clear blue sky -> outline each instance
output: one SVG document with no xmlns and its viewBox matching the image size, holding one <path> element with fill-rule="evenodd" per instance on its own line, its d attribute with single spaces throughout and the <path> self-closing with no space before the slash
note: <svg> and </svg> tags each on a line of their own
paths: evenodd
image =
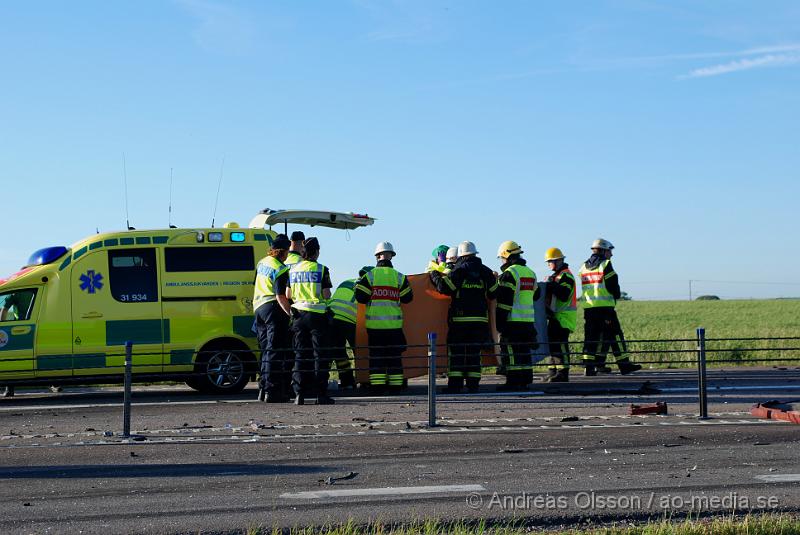
<svg viewBox="0 0 800 535">
<path fill-rule="evenodd" d="M 474 240 L 492 268 L 498 244 L 507 239 L 519 240 L 540 277 L 547 274 L 541 255 L 548 246 L 560 246 L 577 269 L 594 237 L 603 236 L 616 244 L 615 263 L 624 289 L 637 299 L 687 298 L 689 279 L 732 282 L 696 282 L 694 291 L 730 297 L 800 296 L 797 222 L 800 161 L 800 4 L 793 1 L 758 2 L 630 1 L 599 2 L 459 1 L 220 2 L 208 0 L 126 2 L 4 2 L 0 8 L 0 174 L 5 232 L 0 248 L 0 274 L 14 272 L 37 247 L 73 242 L 91 233 L 124 228 L 122 153 L 126 154 L 131 224 L 139 228 L 166 227 L 170 168 L 174 168 L 173 221 L 180 226 L 207 226 L 211 220 L 221 161 L 226 158 L 217 222 L 246 222 L 262 208 L 313 208 L 365 212 L 380 219 L 374 227 L 349 234 L 321 230 L 322 257 L 339 281 L 371 261 L 374 243 L 389 239 L 397 249 L 396 267 L 408 273 L 422 271 L 435 244 Z"/>
</svg>

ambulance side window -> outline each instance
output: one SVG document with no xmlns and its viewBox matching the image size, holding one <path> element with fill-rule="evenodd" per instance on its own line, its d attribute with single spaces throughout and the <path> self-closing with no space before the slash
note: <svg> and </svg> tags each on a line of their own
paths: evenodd
<svg viewBox="0 0 800 535">
<path fill-rule="evenodd" d="M 122 249 L 120 250 L 108 250 L 110 287 L 111 293 L 115 300 L 128 303 L 147 302 L 158 302 L 158 289 L 155 249 Z"/>
<path fill-rule="evenodd" d="M 36 289 L 26 289 L 13 291 L 8 293 L 0 294 L 0 321 L 6 322 L 11 321 L 26 321 L 30 319 L 36 294 Z"/>
</svg>

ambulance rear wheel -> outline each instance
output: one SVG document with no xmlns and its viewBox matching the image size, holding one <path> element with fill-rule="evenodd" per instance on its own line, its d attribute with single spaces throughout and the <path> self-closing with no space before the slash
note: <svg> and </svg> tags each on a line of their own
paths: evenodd
<svg viewBox="0 0 800 535">
<path fill-rule="evenodd" d="M 204 393 L 221 394 L 233 394 L 241 392 L 250 380 L 255 361 L 254 357 L 247 347 L 237 341 L 223 343 L 217 342 L 208 345 L 202 349 L 198 355 L 195 367 L 195 373 L 188 385 Z"/>
</svg>

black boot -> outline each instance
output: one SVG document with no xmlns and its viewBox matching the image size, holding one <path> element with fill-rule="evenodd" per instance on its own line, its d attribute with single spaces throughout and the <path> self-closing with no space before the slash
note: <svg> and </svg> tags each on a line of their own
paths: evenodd
<svg viewBox="0 0 800 535">
<path fill-rule="evenodd" d="M 642 369 L 642 366 L 639 364 L 632 363 L 626 359 L 617 362 L 621 375 L 627 375 Z"/>
<path fill-rule="evenodd" d="M 335 400 L 329 396 L 326 393 L 318 395 L 316 403 L 318 405 L 331 405 L 335 404 Z"/>
<path fill-rule="evenodd" d="M 257 397 L 257 401 L 260 402 L 264 402 L 266 398 L 266 392 L 264 388 L 260 387 L 259 386 Z"/>
<path fill-rule="evenodd" d="M 341 389 L 350 388 L 355 389 L 356 386 L 354 376 L 352 370 L 345 370 L 340 372 L 339 373 L 339 386 Z"/>
<path fill-rule="evenodd" d="M 448 377 L 448 382 L 447 387 L 442 392 L 448 394 L 453 394 L 460 393 L 463 387 L 464 383 L 463 377 Z"/>
<path fill-rule="evenodd" d="M 294 405 L 304 405 L 305 401 L 305 395 L 301 393 L 297 393 L 293 401 Z"/>
<path fill-rule="evenodd" d="M 597 375 L 597 371 L 594 365 L 595 364 L 585 364 L 584 376 L 589 377 L 595 376 Z"/>
<path fill-rule="evenodd" d="M 466 379 L 466 388 L 469 393 L 477 393 L 479 390 L 479 386 L 480 378 L 473 378 L 471 377 Z"/>
</svg>

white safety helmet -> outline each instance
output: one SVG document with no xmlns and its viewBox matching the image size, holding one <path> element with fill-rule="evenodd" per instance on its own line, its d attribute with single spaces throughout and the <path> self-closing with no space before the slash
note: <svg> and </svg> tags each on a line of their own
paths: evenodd
<svg viewBox="0 0 800 535">
<path fill-rule="evenodd" d="M 602 238 L 597 238 L 599 239 L 594 240 L 591 247 L 593 249 L 600 249 L 611 250 L 615 248 L 612 243 Z"/>
<path fill-rule="evenodd" d="M 457 252 L 458 257 L 466 256 L 479 254 L 474 243 L 469 241 L 464 241 L 459 244 Z"/>
<path fill-rule="evenodd" d="M 393 257 L 396 254 L 392 245 L 390 242 L 381 242 L 376 245 L 374 255 L 376 256 L 382 253 L 391 253 Z"/>
<path fill-rule="evenodd" d="M 453 262 L 457 260 L 458 256 L 458 249 L 455 247 L 451 247 L 447 250 L 446 255 L 446 262 Z"/>
</svg>

